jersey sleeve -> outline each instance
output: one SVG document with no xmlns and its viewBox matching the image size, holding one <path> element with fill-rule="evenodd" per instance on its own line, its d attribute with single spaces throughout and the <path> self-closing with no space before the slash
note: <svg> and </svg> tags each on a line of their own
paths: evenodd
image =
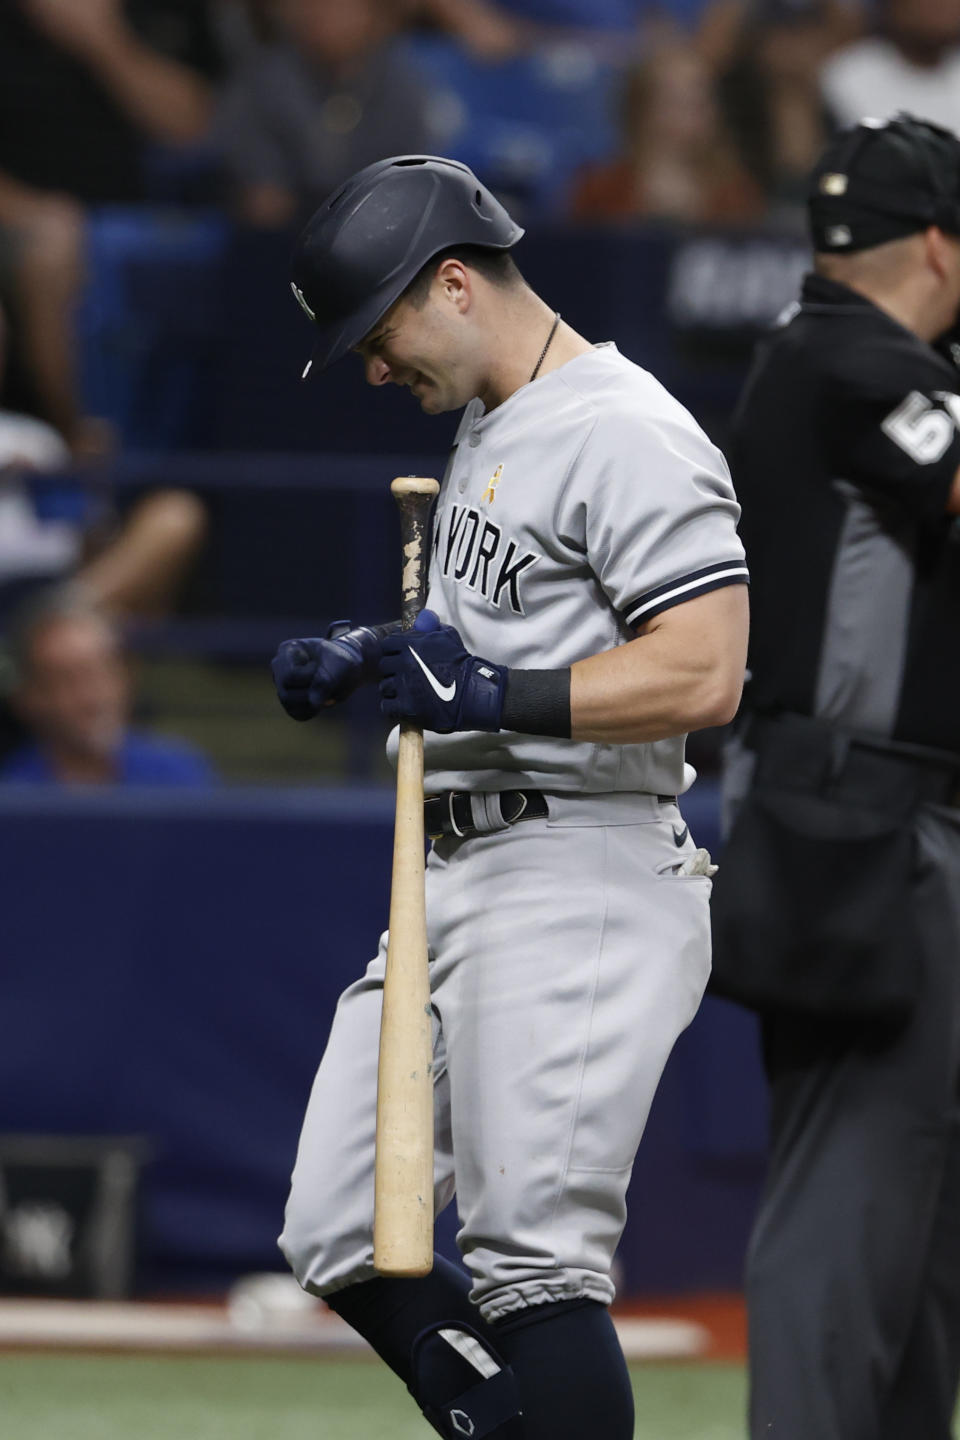
<svg viewBox="0 0 960 1440">
<path fill-rule="evenodd" d="M 743 547 L 736 532 L 739 509 L 725 459 L 688 414 L 678 405 L 665 412 L 599 420 L 583 449 L 576 473 L 584 510 L 587 560 L 609 601 L 628 628 L 635 629 L 667 609 L 724 586 L 749 582 Z"/>
<path fill-rule="evenodd" d="M 876 344 L 863 343 L 854 350 L 837 350 L 826 365 L 826 415 L 824 441 L 832 473 L 861 489 L 867 499 L 879 497 L 895 503 L 917 517 L 942 518 L 960 461 L 960 387 L 946 362 L 904 332 L 904 336 L 879 336 Z"/>
</svg>

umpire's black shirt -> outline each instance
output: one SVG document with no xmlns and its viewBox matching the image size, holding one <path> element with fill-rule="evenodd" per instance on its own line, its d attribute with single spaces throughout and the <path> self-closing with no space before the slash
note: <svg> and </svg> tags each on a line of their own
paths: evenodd
<svg viewBox="0 0 960 1440">
<path fill-rule="evenodd" d="M 751 567 L 753 616 L 746 703 L 759 710 L 788 710 L 896 740 L 960 751 L 960 530 L 944 509 L 960 459 L 960 375 L 950 362 L 858 293 L 814 274 L 804 282 L 800 304 L 760 348 L 735 417 L 730 461 L 743 514 L 740 528 Z"/>
</svg>

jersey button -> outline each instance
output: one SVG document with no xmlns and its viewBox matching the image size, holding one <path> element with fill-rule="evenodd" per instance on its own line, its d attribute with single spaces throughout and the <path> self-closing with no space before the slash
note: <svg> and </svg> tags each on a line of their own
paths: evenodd
<svg viewBox="0 0 960 1440">
<path fill-rule="evenodd" d="M 475 431 L 469 433 L 468 442 L 471 448 L 477 448 L 481 443 L 481 435 Z"/>
<path fill-rule="evenodd" d="M 467 486 L 467 478 L 465 477 L 461 477 L 458 483 L 458 492 L 462 494 L 465 490 Z"/>
</svg>

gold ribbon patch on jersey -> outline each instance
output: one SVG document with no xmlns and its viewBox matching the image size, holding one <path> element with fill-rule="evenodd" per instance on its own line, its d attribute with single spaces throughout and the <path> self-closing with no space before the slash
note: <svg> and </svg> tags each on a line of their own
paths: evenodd
<svg viewBox="0 0 960 1440">
<path fill-rule="evenodd" d="M 499 484 L 502 477 L 503 465 L 500 464 L 490 479 L 487 487 L 482 497 L 483 501 L 490 503 L 494 502 L 496 489 Z"/>
</svg>

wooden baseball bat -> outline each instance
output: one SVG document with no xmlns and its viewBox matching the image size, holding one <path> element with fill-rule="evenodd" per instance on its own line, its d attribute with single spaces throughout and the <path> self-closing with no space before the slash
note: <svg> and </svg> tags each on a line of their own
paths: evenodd
<svg viewBox="0 0 960 1440">
<path fill-rule="evenodd" d="M 376 1138 L 374 1235 L 374 1266 L 382 1275 L 412 1277 L 429 1274 L 433 1263 L 433 1076 L 432 1025 L 424 890 L 423 737 L 421 728 L 402 721 L 399 734 L 395 832 L 388 942 L 380 1038 Z M 402 625 L 408 630 L 425 604 L 430 549 L 429 512 L 440 487 L 434 478 L 400 477 L 390 487 L 400 509 L 403 563 L 402 580 Z"/>
</svg>

